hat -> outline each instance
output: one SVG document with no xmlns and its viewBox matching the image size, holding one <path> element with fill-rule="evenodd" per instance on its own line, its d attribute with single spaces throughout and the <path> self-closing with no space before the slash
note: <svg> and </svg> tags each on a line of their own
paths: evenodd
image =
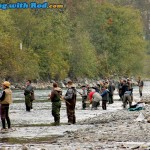
<svg viewBox="0 0 150 150">
<path fill-rule="evenodd" d="M 5 81 L 1 84 L 7 87 L 10 87 L 10 82 L 6 81 Z"/>
<path fill-rule="evenodd" d="M 72 80 L 69 79 L 67 82 L 68 83 L 72 83 Z"/>
<path fill-rule="evenodd" d="M 53 89 L 57 91 L 62 91 L 62 89 L 58 87 L 57 87 Z"/>
</svg>

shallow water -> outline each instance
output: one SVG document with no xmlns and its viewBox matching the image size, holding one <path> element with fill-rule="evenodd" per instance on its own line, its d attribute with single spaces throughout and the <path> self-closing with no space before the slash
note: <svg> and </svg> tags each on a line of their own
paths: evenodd
<svg viewBox="0 0 150 150">
<path fill-rule="evenodd" d="M 52 91 L 50 90 L 35 90 L 35 99 L 40 100 L 44 100 L 48 99 L 48 94 Z M 14 90 L 13 93 L 13 100 L 24 100 L 24 91 L 22 90 Z M 143 95 L 150 95 L 150 89 L 149 91 L 150 87 L 150 81 L 146 81 L 144 82 Z M 135 97 L 139 97 L 139 90 L 137 86 L 134 86 L 133 88 L 133 92 Z M 114 99 L 119 99 L 119 97 L 116 89 L 115 92 Z M 78 99 L 82 97 L 78 94 L 80 93 L 77 93 L 77 97 Z M 66 92 L 66 89 L 63 89 L 63 96 Z M 76 89 L 80 92 L 83 90 L 80 89 Z"/>
</svg>

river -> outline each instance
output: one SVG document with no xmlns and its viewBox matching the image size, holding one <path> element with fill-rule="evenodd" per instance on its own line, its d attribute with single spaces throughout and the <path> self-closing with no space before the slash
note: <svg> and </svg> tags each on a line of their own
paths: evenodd
<svg viewBox="0 0 150 150">
<path fill-rule="evenodd" d="M 48 99 L 48 94 L 52 91 L 50 90 L 35 90 L 35 99 L 38 100 L 44 100 Z M 22 90 L 13 90 L 13 100 L 20 100 L 20 101 L 24 100 L 24 91 Z M 150 90 L 149 92 L 150 86 L 150 81 L 145 81 L 144 83 L 143 94 L 144 96 L 149 95 L 150 95 Z M 133 93 L 135 97 L 139 97 L 139 95 L 138 86 L 134 86 L 133 89 Z M 119 99 L 119 97 L 117 93 L 117 90 L 115 90 L 114 97 L 114 99 Z M 77 93 L 77 98 L 81 98 L 82 97 L 78 94 L 80 93 Z M 63 95 L 65 94 L 66 90 L 67 89 L 63 89 Z M 81 92 L 81 89 L 76 89 L 80 92 Z"/>
</svg>

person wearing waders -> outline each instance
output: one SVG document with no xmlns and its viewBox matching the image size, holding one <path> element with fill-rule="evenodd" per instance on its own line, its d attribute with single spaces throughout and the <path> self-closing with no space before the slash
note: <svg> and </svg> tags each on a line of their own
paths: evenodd
<svg viewBox="0 0 150 150">
<path fill-rule="evenodd" d="M 103 86 L 102 89 L 102 94 L 101 92 L 102 100 L 102 108 L 103 110 L 107 110 L 107 105 L 106 105 L 109 100 L 109 90 L 105 87 L 107 86 Z"/>
<path fill-rule="evenodd" d="M 113 104 L 114 103 L 113 99 L 114 89 L 115 91 L 115 86 L 113 86 L 112 81 L 109 81 L 108 87 L 109 93 L 109 104 Z"/>
<path fill-rule="evenodd" d="M 50 99 L 52 103 L 52 116 L 54 117 L 54 121 L 53 125 L 60 125 L 60 115 L 61 101 L 62 92 L 61 88 L 58 87 L 57 83 L 53 83 L 53 89 L 51 93 L 52 94 L 48 96 L 50 96 Z"/>
<path fill-rule="evenodd" d="M 127 103 L 129 103 L 129 107 L 131 107 L 132 103 L 131 95 L 131 91 L 129 91 L 129 85 L 128 85 L 126 80 L 123 80 L 122 92 L 123 98 L 123 107 L 125 110 Z"/>
<path fill-rule="evenodd" d="M 132 82 L 128 77 L 127 79 L 127 84 L 129 88 L 129 91 L 131 91 L 131 100 L 133 103 L 133 91 Z"/>
<path fill-rule="evenodd" d="M 76 91 L 75 86 L 71 80 L 67 80 L 69 81 L 67 83 L 68 87 L 67 91 L 64 97 L 63 98 L 65 99 L 66 103 L 67 114 L 68 120 L 68 125 L 75 124 L 76 122 L 75 112 L 76 98 Z"/>
<path fill-rule="evenodd" d="M 118 84 L 118 93 L 121 101 L 123 102 L 122 87 L 123 85 L 123 80 L 121 79 Z"/>
<path fill-rule="evenodd" d="M 81 95 L 82 99 L 82 109 L 85 110 L 86 106 L 87 96 L 88 90 L 87 92 L 87 88 L 84 84 L 82 87 L 82 91 Z"/>
<path fill-rule="evenodd" d="M 26 83 L 26 87 L 24 91 L 25 99 L 25 101 L 26 111 L 30 112 L 31 110 L 32 108 L 33 110 L 32 106 L 33 98 L 32 100 L 32 95 L 34 92 L 33 88 L 31 84 L 31 80 L 28 80 Z"/>
<path fill-rule="evenodd" d="M 9 116 L 9 106 L 12 102 L 12 92 L 10 88 L 8 87 L 10 87 L 10 83 L 8 81 L 4 81 L 2 84 L 3 91 L 1 96 L 0 99 L 0 105 L 1 103 L 0 111 L 2 124 L 2 128 L 1 130 L 2 132 L 12 130 L 11 126 L 11 122 Z M 6 126 L 6 122 L 7 122 L 8 128 L 7 130 Z"/>
<path fill-rule="evenodd" d="M 139 92 L 141 98 L 142 96 L 142 94 L 144 83 L 141 79 L 141 77 L 139 77 L 138 80 Z"/>
</svg>

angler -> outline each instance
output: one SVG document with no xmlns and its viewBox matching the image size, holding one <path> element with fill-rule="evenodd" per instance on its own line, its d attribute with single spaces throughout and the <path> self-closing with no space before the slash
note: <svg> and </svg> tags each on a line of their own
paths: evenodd
<svg viewBox="0 0 150 150">
<path fill-rule="evenodd" d="M 57 83 L 53 83 L 53 89 L 50 95 L 49 96 L 52 103 L 52 116 L 54 117 L 54 121 L 53 125 L 60 125 L 60 115 L 61 101 L 62 92 L 61 88 L 58 87 Z"/>
<path fill-rule="evenodd" d="M 66 106 L 68 119 L 68 125 L 75 124 L 76 122 L 75 110 L 76 102 L 76 91 L 75 86 L 71 80 L 70 79 L 67 83 L 68 85 L 68 89 L 64 97 L 62 98 L 64 98 L 66 102 Z"/>
</svg>

